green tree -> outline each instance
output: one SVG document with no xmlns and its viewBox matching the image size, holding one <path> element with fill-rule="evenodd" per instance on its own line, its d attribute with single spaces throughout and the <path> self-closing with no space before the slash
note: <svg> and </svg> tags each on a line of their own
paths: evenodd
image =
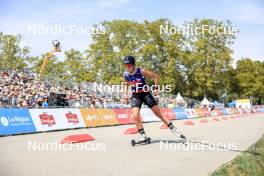
<svg viewBox="0 0 264 176">
<path fill-rule="evenodd" d="M 121 82 L 122 71 L 123 69 L 122 58 L 127 54 L 138 56 L 138 51 L 142 46 L 142 42 L 144 39 L 144 26 L 134 21 L 124 20 L 115 20 L 111 21 L 105 21 L 101 24 L 105 29 L 105 33 L 98 35 L 92 35 L 93 42 L 87 51 L 88 55 L 88 63 L 90 64 L 90 68 L 92 77 L 96 78 L 96 81 L 109 83 L 112 84 L 117 84 Z"/>
<path fill-rule="evenodd" d="M 39 75 L 40 69 L 42 65 L 45 58 L 48 57 L 49 53 L 45 53 L 47 54 L 42 55 L 42 57 L 35 61 L 34 62 L 35 64 L 33 68 L 41 79 L 43 80 L 47 80 L 53 83 L 54 84 L 64 84 L 70 77 L 67 73 L 65 65 L 65 63 L 61 61 L 58 61 L 58 58 L 54 55 L 50 56 L 47 63 L 41 76 Z"/>
<path fill-rule="evenodd" d="M 28 56 L 28 55 L 30 48 L 26 46 L 25 47 L 21 47 L 19 46 L 22 38 L 21 35 L 6 35 L 1 32 L 0 33 L 0 69 L 11 70 L 22 70 L 26 68 L 25 60 Z"/>
<path fill-rule="evenodd" d="M 231 58 L 232 51 L 230 47 L 233 43 L 235 36 L 233 33 L 226 34 L 222 34 L 215 32 L 210 32 L 209 28 L 204 27 L 204 30 L 202 31 L 203 26 L 210 26 L 221 29 L 232 27 L 231 21 L 223 22 L 211 19 L 204 19 L 200 20 L 196 19 L 191 22 L 185 24 L 193 28 L 193 29 L 198 28 L 202 29 L 197 33 L 192 35 L 186 36 L 187 47 L 187 51 L 188 55 L 185 55 L 186 60 L 183 61 L 186 72 L 185 73 L 188 83 L 187 88 L 189 91 L 188 97 L 201 98 L 205 95 L 214 99 L 219 99 L 222 93 L 230 90 L 229 70 L 232 69 L 231 62 L 232 64 L 232 56 Z"/>
<path fill-rule="evenodd" d="M 89 76 L 89 68 L 87 64 L 87 58 L 83 56 L 83 54 L 79 51 L 77 51 L 73 49 L 70 50 L 65 52 L 65 62 L 64 60 L 65 68 L 66 72 L 69 74 L 71 79 L 73 79 L 74 82 L 80 83 L 83 81 L 90 81 Z"/>
<path fill-rule="evenodd" d="M 179 34 L 169 34 L 160 32 L 160 25 L 166 26 L 167 25 L 172 26 L 172 23 L 166 19 L 160 19 L 152 22 L 146 21 L 143 23 L 138 23 L 134 21 L 124 20 L 105 21 L 100 25 L 103 25 L 105 29 L 105 34 L 101 35 L 93 35 L 93 42 L 88 50 L 92 72 L 94 77 L 101 77 L 101 81 L 113 84 L 119 83 L 122 79 L 122 73 L 124 70 L 122 62 L 123 57 L 127 55 L 132 55 L 136 57 L 137 61 L 137 65 L 153 71 L 157 71 L 161 76 L 160 82 L 164 84 L 171 84 L 175 92 L 182 84 L 177 84 L 182 78 L 178 67 L 179 53 L 182 41 L 182 36 Z"/>
<path fill-rule="evenodd" d="M 235 78 L 237 82 L 238 86 L 237 92 L 238 92 L 240 98 L 250 98 L 251 95 L 254 99 L 254 102 L 260 103 L 264 103 L 264 63 L 259 61 L 254 61 L 249 58 L 241 58 L 243 59 L 237 61 L 237 65 Z"/>
</svg>

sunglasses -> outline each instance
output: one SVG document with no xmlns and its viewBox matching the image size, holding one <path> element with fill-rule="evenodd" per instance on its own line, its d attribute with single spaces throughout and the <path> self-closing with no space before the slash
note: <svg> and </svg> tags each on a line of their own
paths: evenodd
<svg viewBox="0 0 264 176">
<path fill-rule="evenodd" d="M 125 64 L 126 69 L 127 68 L 129 68 L 133 67 L 133 64 Z"/>
</svg>

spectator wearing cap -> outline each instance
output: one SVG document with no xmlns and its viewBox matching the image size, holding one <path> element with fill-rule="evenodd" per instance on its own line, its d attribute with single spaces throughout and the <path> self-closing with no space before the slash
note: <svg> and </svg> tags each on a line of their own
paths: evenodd
<svg viewBox="0 0 264 176">
<path fill-rule="evenodd" d="M 42 102 L 42 107 L 48 108 L 47 107 L 49 106 L 47 97 L 45 97 L 44 100 L 43 104 Z"/>
<path fill-rule="evenodd" d="M 36 107 L 42 107 L 43 101 L 43 99 L 42 98 L 38 98 L 37 102 L 35 106 Z"/>
</svg>

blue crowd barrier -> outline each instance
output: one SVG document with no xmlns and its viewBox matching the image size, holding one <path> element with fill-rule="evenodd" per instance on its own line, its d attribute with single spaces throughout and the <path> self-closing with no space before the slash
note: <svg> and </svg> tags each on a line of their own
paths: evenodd
<svg viewBox="0 0 264 176">
<path fill-rule="evenodd" d="M 29 133 L 36 132 L 36 129 L 28 109 L 0 109 L 0 135 L 8 135 L 24 133 Z"/>
<path fill-rule="evenodd" d="M 188 118 L 187 114 L 183 108 L 173 108 L 173 112 L 174 112 L 176 116 L 176 120 L 181 119 L 187 119 Z"/>
</svg>

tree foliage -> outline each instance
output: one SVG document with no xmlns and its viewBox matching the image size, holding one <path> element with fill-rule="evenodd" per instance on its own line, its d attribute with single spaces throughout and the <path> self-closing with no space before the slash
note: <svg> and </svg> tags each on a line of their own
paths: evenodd
<svg viewBox="0 0 264 176">
<path fill-rule="evenodd" d="M 98 25 L 105 28 L 105 34 L 96 34 L 92 35 L 92 42 L 83 53 L 73 49 L 64 52 L 65 57 L 65 61 L 60 61 L 54 56 L 50 58 L 43 74 L 45 78 L 60 83 L 100 82 L 110 84 L 119 84 L 122 80 L 122 74 L 124 70 L 123 61 L 124 56 L 129 55 L 134 55 L 137 61 L 137 66 L 158 72 L 160 76 L 160 85 L 172 85 L 172 93 L 180 92 L 185 96 L 190 98 L 201 99 L 206 96 L 216 100 L 221 100 L 226 93 L 228 100 L 253 97 L 254 102 L 263 103 L 264 99 L 264 63 L 260 61 L 255 61 L 249 58 L 243 58 L 237 61 L 237 68 L 232 67 L 234 60 L 231 47 L 236 37 L 234 33 L 221 34 L 217 33 L 211 33 L 208 28 L 199 33 L 186 34 L 181 31 L 174 32 L 161 30 L 161 26 L 176 29 L 181 29 L 177 26 L 167 19 L 162 18 L 154 21 L 148 21 L 138 22 L 130 20 L 122 20 L 104 21 Z M 0 33 L 0 69 L 11 69 L 20 70 L 27 69 L 38 74 L 42 63 L 47 54 L 37 57 L 29 56 L 30 47 L 20 47 L 21 36 L 7 35 Z M 212 26 L 221 30 L 233 27 L 230 21 L 220 21 L 212 19 L 195 19 L 185 23 L 185 27 L 189 27 L 192 29 L 198 28 L 201 30 L 203 26 Z"/>
</svg>

